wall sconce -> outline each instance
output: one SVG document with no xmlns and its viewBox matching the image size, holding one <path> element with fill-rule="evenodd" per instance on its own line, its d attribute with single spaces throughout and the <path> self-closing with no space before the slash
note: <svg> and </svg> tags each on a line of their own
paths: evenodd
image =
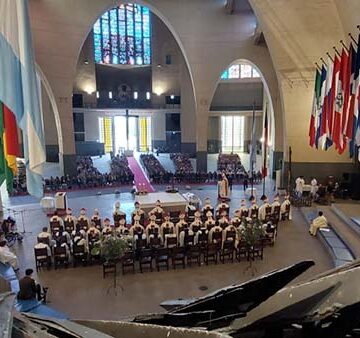
<svg viewBox="0 0 360 338">
<path fill-rule="evenodd" d="M 112 91 L 109 91 L 108 96 L 109 94 L 109 99 L 112 99 L 113 97 Z"/>
<path fill-rule="evenodd" d="M 134 99 L 137 100 L 138 98 L 138 92 L 136 91 L 134 91 L 133 94 Z"/>
<path fill-rule="evenodd" d="M 151 96 L 151 94 L 148 90 L 146 93 L 146 99 L 149 100 L 150 100 Z"/>
</svg>

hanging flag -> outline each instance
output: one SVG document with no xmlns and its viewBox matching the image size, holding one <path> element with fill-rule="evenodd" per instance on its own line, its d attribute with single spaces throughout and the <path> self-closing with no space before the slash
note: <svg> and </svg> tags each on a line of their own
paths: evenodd
<svg viewBox="0 0 360 338">
<path fill-rule="evenodd" d="M 360 35 L 359 33 L 358 42 L 358 46 L 356 58 L 356 63 L 354 77 L 354 88 L 351 89 L 354 91 L 354 107 L 353 130 L 353 136 L 352 141 L 350 145 L 353 156 L 357 147 L 360 147 L 360 117 L 359 119 L 360 111 L 359 113 L 360 107 L 360 44 Z M 360 153 L 358 150 L 358 158 L 360 162 Z"/>
<path fill-rule="evenodd" d="M 349 57 L 344 47 L 341 54 L 340 67 L 338 75 L 336 75 L 337 85 L 336 83 L 336 88 L 334 105 L 335 109 L 333 131 L 333 140 L 336 149 L 340 154 L 344 151 L 346 144 L 344 141 L 343 132 L 343 125 L 344 117 L 347 107 L 349 93 L 348 89 L 350 73 L 349 75 Z"/>
<path fill-rule="evenodd" d="M 331 107 L 330 100 L 332 96 L 332 83 L 333 65 L 333 61 L 328 57 L 325 85 L 325 90 L 322 109 L 321 120 L 321 129 L 320 134 L 321 142 L 320 140 L 321 149 L 326 150 L 331 147 L 332 143 L 330 132 L 330 120 L 332 117 L 331 111 L 330 113 Z"/>
<path fill-rule="evenodd" d="M 15 117 L 13 113 L 4 105 L 0 101 L 0 131 L 2 143 L 2 151 L 0 151 L 0 159 L 4 173 L 3 177 L 6 181 L 7 191 L 11 194 L 13 190 L 13 180 L 17 173 L 17 164 L 16 159 L 19 155 L 19 148 L 17 127 Z"/>
<path fill-rule="evenodd" d="M 356 88 L 355 80 L 356 66 L 357 58 L 357 54 L 355 49 L 352 42 L 349 47 L 349 57 L 351 60 L 350 73 L 349 92 L 349 96 L 347 108 L 347 119 L 344 125 L 344 134 L 347 141 L 349 145 L 349 150 L 350 158 L 354 157 L 353 156 L 353 148 L 352 144 L 353 134 L 354 109 L 355 105 L 355 86 Z M 349 62 L 350 64 L 350 59 Z"/>
<path fill-rule="evenodd" d="M 45 153 L 43 127 L 38 84 L 36 76 L 31 37 L 31 32 L 28 13 L 28 0 L 2 0 L 0 3 L 0 10 L 3 18 L 0 25 L 0 77 L 7 86 L 0 86 L 0 100 L 14 113 L 18 126 L 22 129 L 25 161 L 26 167 L 27 189 L 30 194 L 40 198 L 43 194 L 42 179 L 42 165 L 45 161 Z"/>
<path fill-rule="evenodd" d="M 267 156 L 268 138 L 268 120 L 267 109 L 267 105 L 265 109 L 264 128 L 264 135 L 263 154 L 263 162 L 262 171 L 262 175 L 264 179 L 267 175 Z"/>
<path fill-rule="evenodd" d="M 309 144 L 312 148 L 313 147 L 315 146 L 316 136 L 316 132 L 318 120 L 318 115 L 320 114 L 321 104 L 320 100 L 321 92 L 321 75 L 320 70 L 316 69 L 315 81 L 314 92 L 313 102 L 311 116 L 310 120 L 309 135 Z"/>
<path fill-rule="evenodd" d="M 322 148 L 321 143 L 320 137 L 322 136 L 322 131 L 324 128 L 322 127 L 322 123 L 324 123 L 324 119 L 322 118 L 324 111 L 324 101 L 326 90 L 326 85 L 327 71 L 324 65 L 323 65 L 321 70 L 320 89 L 321 87 L 320 94 L 320 100 L 319 98 L 320 105 L 319 114 L 317 115 L 317 119 L 315 125 L 317 126 L 316 130 L 315 145 L 318 150 L 319 146 Z"/>
</svg>

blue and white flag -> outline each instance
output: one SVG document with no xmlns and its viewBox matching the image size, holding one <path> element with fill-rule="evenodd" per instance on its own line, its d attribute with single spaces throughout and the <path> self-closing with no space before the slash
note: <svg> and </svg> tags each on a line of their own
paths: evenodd
<svg viewBox="0 0 360 338">
<path fill-rule="evenodd" d="M 39 87 L 36 75 L 32 44 L 30 25 L 27 0 L 0 0 L 0 11 L 1 15 L 0 26 L 0 77 L 2 80 L 0 87 L 0 100 L 15 114 L 17 123 L 21 129 L 23 134 L 24 155 L 26 164 L 27 189 L 30 194 L 39 198 L 43 196 L 42 175 L 42 166 L 45 161 L 45 151 L 43 125 L 39 92 Z"/>
</svg>

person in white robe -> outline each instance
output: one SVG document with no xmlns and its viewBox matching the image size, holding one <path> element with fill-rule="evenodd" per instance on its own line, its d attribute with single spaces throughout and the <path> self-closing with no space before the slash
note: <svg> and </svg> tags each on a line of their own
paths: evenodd
<svg viewBox="0 0 360 338">
<path fill-rule="evenodd" d="M 13 266 L 14 271 L 18 271 L 18 260 L 16 255 L 11 251 L 7 245 L 7 244 L 6 240 L 2 240 L 1 242 L 0 240 L 0 262 L 6 265 L 7 264 L 9 264 L 12 268 Z"/>
<path fill-rule="evenodd" d="M 219 181 L 218 185 L 218 189 L 219 193 L 218 194 L 220 199 L 228 200 L 229 198 L 229 183 L 225 173 L 222 173 L 222 177 L 221 181 Z"/>
<path fill-rule="evenodd" d="M 290 196 L 288 195 L 286 195 L 284 199 L 284 200 L 281 205 L 280 210 L 281 219 L 285 219 L 286 212 L 287 208 L 289 208 L 289 212 L 288 219 L 290 220 L 292 219 L 292 215 L 291 211 L 292 211 L 290 199 Z"/>
<path fill-rule="evenodd" d="M 313 236 L 316 236 L 317 232 L 320 228 L 328 227 L 328 223 L 326 217 L 324 216 L 322 211 L 319 211 L 318 216 L 312 221 L 309 229 L 309 233 Z"/>
<path fill-rule="evenodd" d="M 265 221 L 266 217 L 266 209 L 272 206 L 270 205 L 267 197 L 265 195 L 265 198 L 263 200 L 263 204 L 260 206 L 259 211 L 259 216 L 258 216 L 260 221 Z"/>
<path fill-rule="evenodd" d="M 304 185 L 305 185 L 305 181 L 303 176 L 299 176 L 295 181 L 295 190 L 298 197 L 302 197 Z"/>
<path fill-rule="evenodd" d="M 310 184 L 311 184 L 310 193 L 313 199 L 315 199 L 318 189 L 318 183 L 315 177 L 313 177 Z"/>
</svg>

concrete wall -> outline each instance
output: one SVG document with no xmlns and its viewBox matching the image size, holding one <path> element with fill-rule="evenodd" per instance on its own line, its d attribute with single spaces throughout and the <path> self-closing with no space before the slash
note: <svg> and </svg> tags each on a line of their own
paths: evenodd
<svg viewBox="0 0 360 338">
<path fill-rule="evenodd" d="M 221 81 L 218 86 L 214 95 L 211 105 L 210 110 L 251 110 L 254 103 L 254 101 L 257 108 L 262 106 L 263 98 L 263 85 L 260 79 L 253 79 L 249 80 L 243 80 L 236 82 L 232 82 L 231 80 Z"/>
</svg>

